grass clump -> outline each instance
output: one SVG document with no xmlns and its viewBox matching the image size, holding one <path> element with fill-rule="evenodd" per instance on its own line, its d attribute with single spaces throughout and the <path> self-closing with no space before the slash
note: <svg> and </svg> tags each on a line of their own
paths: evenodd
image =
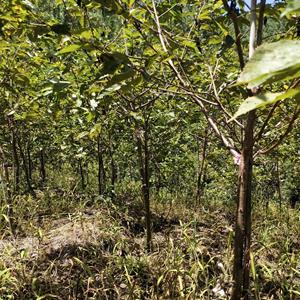
<svg viewBox="0 0 300 300">
<path fill-rule="evenodd" d="M 176 202 L 171 205 L 153 202 L 153 245 L 151 254 L 145 250 L 143 208 L 141 203 L 125 202 L 115 203 L 103 200 L 101 205 L 96 203 L 87 205 L 84 199 L 62 202 L 51 213 L 43 209 L 43 201 L 54 201 L 46 196 L 27 203 L 29 207 L 15 211 L 18 228 L 13 238 L 8 231 L 4 232 L 1 244 L 0 269 L 1 299 L 228 299 L 232 287 L 231 278 L 233 227 L 233 221 L 229 208 L 216 209 L 213 205 L 196 210 Z M 252 291 L 255 299 L 298 299 L 300 287 L 300 263 L 298 239 L 300 222 L 298 212 L 285 209 L 281 212 L 274 206 L 270 206 L 267 215 L 258 208 L 254 215 L 253 250 L 251 256 L 251 267 L 253 280 Z"/>
</svg>

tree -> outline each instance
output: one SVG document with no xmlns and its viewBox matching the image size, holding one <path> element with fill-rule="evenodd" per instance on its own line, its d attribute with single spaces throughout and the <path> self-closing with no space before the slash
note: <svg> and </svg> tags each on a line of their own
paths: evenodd
<svg viewBox="0 0 300 300">
<path fill-rule="evenodd" d="M 151 249 L 151 225 L 150 200 L 151 178 L 154 173 L 160 183 L 162 179 L 179 189 L 181 179 L 190 180 L 194 175 L 182 176 L 183 167 L 168 167 L 180 160 L 175 156 L 179 152 L 183 162 L 190 162 L 188 155 L 194 141 L 192 135 L 203 136 L 197 183 L 197 198 L 200 198 L 208 144 L 213 139 L 208 134 L 213 133 L 239 166 L 236 218 L 232 299 L 248 298 L 250 294 L 249 262 L 251 241 L 252 180 L 254 159 L 275 149 L 291 131 L 299 115 L 299 42 L 293 34 L 287 42 L 272 36 L 266 39 L 273 43 L 254 48 L 264 41 L 263 30 L 266 14 L 277 17 L 282 4 L 268 5 L 262 0 L 258 6 L 256 0 L 252 0 L 249 12 L 242 1 L 221 1 L 196 2 L 192 1 L 119 0 L 107 1 L 4 1 L 2 8 L 0 55 L 6 58 L 1 61 L 0 70 L 2 79 L 0 89 L 3 102 L 1 106 L 1 124 L 4 133 L 1 138 L 4 142 L 3 157 L 13 162 L 15 191 L 21 189 L 20 179 L 26 179 L 27 190 L 33 194 L 35 185 L 33 174 L 36 157 L 40 160 L 41 182 L 45 181 L 45 157 L 52 156 L 46 162 L 59 169 L 66 162 L 79 174 L 82 190 L 86 189 L 89 164 L 97 163 L 98 194 L 103 195 L 109 190 L 113 199 L 117 182 L 117 169 L 125 167 L 118 149 L 131 149 L 127 152 L 134 153 L 134 146 L 124 138 L 134 135 L 137 149 L 138 164 L 132 157 L 129 164 L 139 168 L 139 175 L 146 212 L 147 248 Z M 278 24 L 279 17 L 272 18 L 272 29 L 278 25 L 283 28 L 283 36 L 297 30 L 293 15 L 299 12 L 298 2 L 290 2 L 284 14 L 291 18 Z M 179 134 L 180 128 L 189 128 L 186 139 Z M 173 140 L 169 143 L 156 137 L 155 132 Z M 168 129 L 168 117 L 179 129 Z M 167 120 L 161 128 L 154 121 Z M 250 61 L 246 64 L 246 50 L 249 50 Z M 287 114 L 291 117 L 285 123 L 282 116 Z M 161 143 L 166 143 L 166 149 L 158 149 Z M 10 184 L 10 175 L 6 172 L 6 182 Z M 239 108 L 240 99 L 248 98 Z M 291 54 L 282 56 L 288 49 Z M 107 186 L 109 173 L 111 184 Z M 184 125 L 182 119 L 186 119 L 188 124 Z M 199 122 L 192 121 L 195 115 Z M 291 24 L 293 29 L 286 33 Z M 240 84 L 248 84 L 246 89 Z M 175 106 L 170 110 L 169 103 Z M 251 33 L 246 37 L 249 28 Z"/>
</svg>

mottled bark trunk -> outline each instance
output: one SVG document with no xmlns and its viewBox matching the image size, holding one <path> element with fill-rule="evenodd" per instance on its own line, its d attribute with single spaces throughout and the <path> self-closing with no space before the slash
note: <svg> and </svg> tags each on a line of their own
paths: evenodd
<svg viewBox="0 0 300 300">
<path fill-rule="evenodd" d="M 238 300 L 242 298 L 246 300 L 250 299 L 250 254 L 252 222 L 251 223 L 252 201 L 252 186 L 253 164 L 254 130 L 256 116 L 255 110 L 249 112 L 247 116 L 241 159 L 239 176 L 238 197 L 236 216 L 235 243 L 234 244 L 234 258 L 233 279 L 234 283 L 231 300 Z M 261 0 L 260 4 L 258 29 L 256 32 L 256 0 L 251 0 L 250 32 L 249 39 L 249 60 L 253 56 L 255 49 L 255 40 L 257 45 L 261 44 L 263 36 L 263 19 L 265 7 L 265 0 Z M 257 88 L 253 88 L 249 94 L 254 96 L 257 92 Z"/>
<path fill-rule="evenodd" d="M 238 194 L 238 198 L 236 214 L 235 236 L 234 247 L 234 255 L 233 278 L 234 283 L 231 300 L 238 300 L 244 297 L 243 299 L 248 299 L 249 297 L 250 265 L 249 267 L 250 255 L 251 233 L 251 194 L 253 166 L 253 152 L 254 136 L 253 136 L 255 120 L 255 112 L 253 111 L 248 114 L 243 143 L 243 146 L 239 171 Z"/>
</svg>

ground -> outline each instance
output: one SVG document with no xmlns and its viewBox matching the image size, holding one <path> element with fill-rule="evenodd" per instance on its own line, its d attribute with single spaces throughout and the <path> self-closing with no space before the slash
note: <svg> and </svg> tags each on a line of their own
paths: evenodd
<svg viewBox="0 0 300 300">
<path fill-rule="evenodd" d="M 30 227 L 27 232 L 20 232 L 14 237 L 6 235 L 0 243 L 0 299 L 225 299 L 229 297 L 231 286 L 232 248 L 233 234 L 233 216 L 231 208 L 216 209 L 210 206 L 196 210 L 179 203 L 172 206 L 153 203 L 153 248 L 151 254 L 145 251 L 143 207 L 141 203 L 133 205 L 129 203 L 118 205 L 106 201 L 101 205 L 77 209 L 68 213 L 52 215 L 41 215 L 29 221 Z M 253 253 L 251 257 L 252 285 L 253 294 L 256 299 L 300 299 L 300 281 L 299 228 L 293 223 L 300 222 L 300 218 L 295 211 L 289 212 L 289 225 L 285 213 L 279 218 L 277 212 L 269 208 L 268 216 L 260 212 L 255 214 L 253 242 Z"/>
</svg>

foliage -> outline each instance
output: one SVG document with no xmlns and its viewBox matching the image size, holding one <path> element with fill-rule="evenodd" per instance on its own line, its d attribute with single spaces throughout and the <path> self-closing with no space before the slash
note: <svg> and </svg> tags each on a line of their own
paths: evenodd
<svg viewBox="0 0 300 300">
<path fill-rule="evenodd" d="M 43 245 L 43 232 L 50 233 L 46 225 L 38 223 L 47 218 L 50 226 L 66 212 L 76 224 L 89 217 L 82 210 L 98 209 L 102 214 L 94 220 L 107 235 L 97 237 L 103 242 L 66 247 L 66 258 L 58 254 L 49 264 L 47 249 L 34 261 L 23 251 L 15 269 L 5 262 L 1 263 L 0 286 L 5 285 L 4 296 L 19 296 L 26 292 L 29 298 L 56 297 L 95 297 L 99 291 L 106 297 L 126 296 L 140 298 L 224 297 L 230 287 L 230 264 L 232 252 L 232 207 L 236 202 L 237 166 L 244 144 L 246 121 L 240 116 L 258 108 L 254 136 L 254 206 L 287 206 L 289 194 L 299 186 L 299 73 L 298 2 L 266 4 L 263 43 L 255 52 L 253 58 L 247 63 L 244 53 L 248 50 L 249 8 L 241 1 L 197 1 L 71 0 L 41 1 L 2 0 L 0 10 L 0 171 L 1 237 L 35 235 L 39 243 Z M 287 232 L 288 217 L 279 214 L 267 221 L 261 215 L 254 232 L 257 236 L 251 263 L 254 282 L 253 292 L 282 297 L 298 289 L 296 264 L 298 260 L 285 246 L 272 240 L 270 234 L 280 234 L 272 224 L 282 217 L 286 236 L 282 236 L 282 242 L 291 245 Z M 153 214 L 154 243 L 154 254 L 144 252 L 141 241 L 146 217 L 141 202 L 146 190 L 159 209 Z M 285 281 L 286 289 L 281 284 L 289 265 L 293 268 L 293 279 Z M 65 284 L 61 295 L 61 285 L 52 276 L 62 266 L 61 280 Z M 201 210 L 204 204 L 209 210 L 196 217 L 187 207 Z M 270 268 L 266 252 L 270 247 L 273 256 Z M 243 84 L 252 89 L 258 87 L 258 93 L 250 94 Z M 276 276 L 270 276 L 271 268 L 276 269 Z M 285 139 L 293 127 L 293 135 Z M 264 247 L 259 244 L 263 240 L 268 246 Z M 218 228 L 219 216 L 223 225 Z M 221 237 L 220 246 L 214 243 Z M 266 291 L 269 282 L 273 289 Z M 274 252 L 280 253 L 277 261 Z M 70 267 L 70 277 L 65 275 Z M 204 237 L 198 235 L 203 229 Z M 295 215 L 294 234 L 297 222 Z M 28 277 L 19 274 L 33 274 Z M 76 285 L 77 292 L 71 288 Z"/>
</svg>

